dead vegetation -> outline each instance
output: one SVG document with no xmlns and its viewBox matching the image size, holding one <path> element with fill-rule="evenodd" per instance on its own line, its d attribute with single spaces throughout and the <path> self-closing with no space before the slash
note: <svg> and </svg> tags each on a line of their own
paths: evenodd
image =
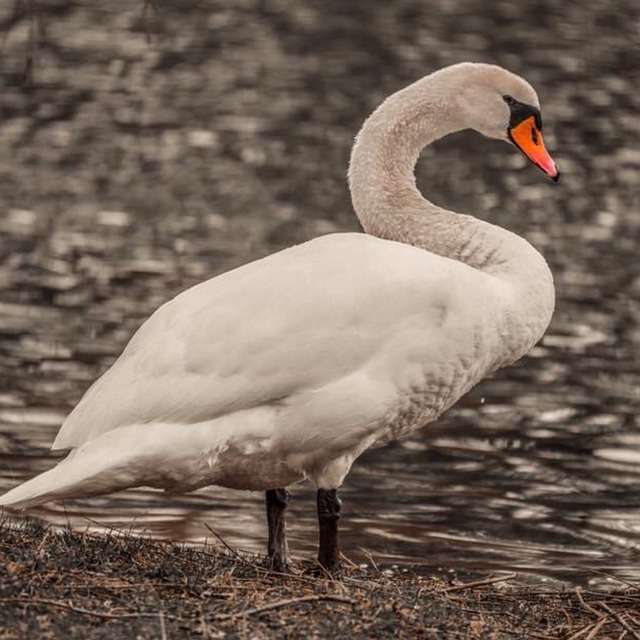
<svg viewBox="0 0 640 640">
<path fill-rule="evenodd" d="M 607 638 L 640 638 L 640 589 L 632 584 L 611 593 L 571 589 L 551 591 L 520 586 L 515 573 L 450 583 L 409 573 L 347 567 L 339 578 L 318 574 L 316 566 L 298 564 L 291 575 L 274 574 L 261 567 L 260 559 L 218 546 L 193 547 L 116 534 L 104 535 L 46 528 L 35 522 L 4 524 L 0 530 L 0 639 L 51 638 L 162 638 L 350 638 L 516 638 L 588 640 Z"/>
</svg>

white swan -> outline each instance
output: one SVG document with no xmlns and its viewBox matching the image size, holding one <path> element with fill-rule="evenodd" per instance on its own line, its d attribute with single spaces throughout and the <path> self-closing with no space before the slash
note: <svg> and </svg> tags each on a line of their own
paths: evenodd
<svg viewBox="0 0 640 640">
<path fill-rule="evenodd" d="M 440 209 L 423 198 L 415 186 L 413 169 L 420 150 L 435 139 L 467 127 L 491 137 L 511 141 L 551 178 L 558 179 L 558 170 L 543 144 L 538 98 L 529 83 L 498 66 L 463 63 L 435 72 L 389 97 L 363 125 L 353 150 L 348 178 L 355 210 L 367 234 L 347 233 L 324 236 L 241 267 L 193 287 L 162 306 L 139 329 L 115 364 L 90 388 L 62 426 L 52 448 L 71 448 L 68 457 L 51 469 L 0 497 L 0 505 L 24 508 L 55 499 L 93 495 L 141 485 L 184 491 L 212 484 L 241 489 L 266 490 L 270 560 L 278 570 L 287 566 L 284 518 L 289 485 L 307 478 L 318 488 L 319 562 L 330 570 L 338 561 L 337 522 L 341 505 L 336 492 L 355 459 L 366 449 L 399 438 L 433 421 L 487 374 L 523 356 L 542 337 L 555 307 L 552 277 L 544 259 L 526 240 L 489 223 Z"/>
</svg>

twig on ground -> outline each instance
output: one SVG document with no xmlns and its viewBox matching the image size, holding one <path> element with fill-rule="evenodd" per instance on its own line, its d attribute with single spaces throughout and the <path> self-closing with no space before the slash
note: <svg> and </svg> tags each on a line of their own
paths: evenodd
<svg viewBox="0 0 640 640">
<path fill-rule="evenodd" d="M 314 566 L 318 571 L 321 575 L 319 577 L 323 578 L 342 591 L 343 593 L 346 592 L 346 588 L 344 584 L 344 578 L 340 580 L 338 579 L 326 568 L 316 559 Z"/>
<path fill-rule="evenodd" d="M 326 595 L 319 595 L 307 596 L 282 600 L 258 607 L 230 614 L 217 615 L 215 619 L 219 621 L 228 620 L 244 617 L 283 607 L 306 603 L 324 601 L 336 601 L 342 603 L 353 605 L 357 602 L 352 599 L 328 594 Z"/>
<path fill-rule="evenodd" d="M 39 604 L 69 610 L 81 614 L 96 617 L 110 619 L 143 618 L 151 617 L 156 618 L 159 614 L 156 612 L 123 613 L 121 614 L 95 611 L 73 606 L 67 603 L 59 601 L 46 599 L 28 598 L 1 598 L 0 603 L 15 603 L 27 605 L 35 605 Z M 166 616 L 167 619 L 184 622 L 184 619 L 176 616 Z"/>
<path fill-rule="evenodd" d="M 258 568 L 255 564 L 248 561 L 236 550 L 229 544 L 224 539 L 221 535 L 214 530 L 205 522 L 205 526 L 211 534 L 213 534 L 224 547 L 235 557 L 240 560 L 243 564 Z"/>
<path fill-rule="evenodd" d="M 618 623 L 624 630 L 632 635 L 636 640 L 640 640 L 640 634 L 636 631 L 615 611 L 604 602 L 599 600 L 598 606 L 604 610 L 608 614 L 618 622 Z"/>
<path fill-rule="evenodd" d="M 583 608 L 599 618 L 603 617 L 602 616 L 601 612 L 597 610 L 585 602 L 582 595 L 582 590 L 578 587 L 574 590 Z"/>
<path fill-rule="evenodd" d="M 586 637 L 592 637 L 591 634 L 594 628 L 600 628 L 606 621 L 606 616 L 602 616 L 596 623 L 589 623 L 567 638 L 565 640 L 578 640 L 582 636 L 588 633 L 590 634 Z"/>
<path fill-rule="evenodd" d="M 451 586 L 444 589 L 443 591 L 447 593 L 480 587 L 500 582 L 513 580 L 517 578 L 517 573 L 513 572 L 504 576 L 495 576 L 463 584 Z"/>
<path fill-rule="evenodd" d="M 351 568 L 356 569 L 358 568 L 358 565 L 355 563 L 342 553 L 340 553 L 340 557 L 341 561 Z"/>
<path fill-rule="evenodd" d="M 594 640 L 602 627 L 605 625 L 608 620 L 607 616 L 603 616 L 595 625 L 589 634 L 584 640 Z"/>
<path fill-rule="evenodd" d="M 251 567 L 258 572 L 269 575 L 275 576 L 307 583 L 308 584 L 316 584 L 317 581 L 296 574 L 278 572 L 258 565 L 247 560 L 235 549 L 219 534 L 206 523 L 205 522 L 205 527 L 210 531 L 231 554 L 245 565 Z"/>
<path fill-rule="evenodd" d="M 376 572 L 379 572 L 379 568 L 372 555 L 370 551 L 361 547 L 360 548 L 360 549 L 364 554 L 367 558 Z"/>
<path fill-rule="evenodd" d="M 380 583 L 373 580 L 366 580 L 368 581 L 361 580 L 347 576 L 342 576 L 341 581 L 346 584 L 362 589 L 366 591 L 370 591 L 381 588 L 383 587 Z"/>
</svg>

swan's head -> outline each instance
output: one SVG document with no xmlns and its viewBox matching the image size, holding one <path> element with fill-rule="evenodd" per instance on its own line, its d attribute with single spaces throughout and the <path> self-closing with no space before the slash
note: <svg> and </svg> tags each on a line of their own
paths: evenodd
<svg viewBox="0 0 640 640">
<path fill-rule="evenodd" d="M 559 177 L 558 168 L 546 148 L 542 134 L 542 121 L 538 97 L 535 91 L 524 79 L 497 66 L 484 64 L 463 63 L 452 68 L 459 74 L 459 89 L 457 93 L 457 103 L 466 126 L 475 129 L 487 137 L 505 140 L 512 143 L 533 163 L 552 179 L 557 181 Z"/>
</svg>

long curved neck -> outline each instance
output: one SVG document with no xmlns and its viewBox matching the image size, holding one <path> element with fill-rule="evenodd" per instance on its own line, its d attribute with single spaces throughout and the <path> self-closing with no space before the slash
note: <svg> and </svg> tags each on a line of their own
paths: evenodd
<svg viewBox="0 0 640 640">
<path fill-rule="evenodd" d="M 524 265 L 522 253 L 530 254 L 533 261 L 541 257 L 525 240 L 504 229 L 467 215 L 458 214 L 438 207 L 422 196 L 415 184 L 414 168 L 421 150 L 435 140 L 466 127 L 456 106 L 457 79 L 445 74 L 437 73 L 424 78 L 389 97 L 367 120 L 359 133 L 351 155 L 349 182 L 353 205 L 364 230 L 369 234 L 414 245 L 437 254 L 463 262 L 474 268 L 497 275 L 502 272 L 512 275 Z"/>
<path fill-rule="evenodd" d="M 349 171 L 349 182 L 354 208 L 366 232 L 381 238 L 406 243 L 461 262 L 494 278 L 504 286 L 500 289 L 501 309 L 496 309 L 498 331 L 502 338 L 501 354 L 495 361 L 500 365 L 514 360 L 528 351 L 543 334 L 550 320 L 554 305 L 553 279 L 545 260 L 525 239 L 490 223 L 443 209 L 426 200 L 415 185 L 414 168 L 421 150 L 433 141 L 448 134 L 467 127 L 456 107 L 456 88 L 445 74 L 437 74 L 427 77 L 388 98 L 363 125 L 353 149 Z"/>
</svg>

